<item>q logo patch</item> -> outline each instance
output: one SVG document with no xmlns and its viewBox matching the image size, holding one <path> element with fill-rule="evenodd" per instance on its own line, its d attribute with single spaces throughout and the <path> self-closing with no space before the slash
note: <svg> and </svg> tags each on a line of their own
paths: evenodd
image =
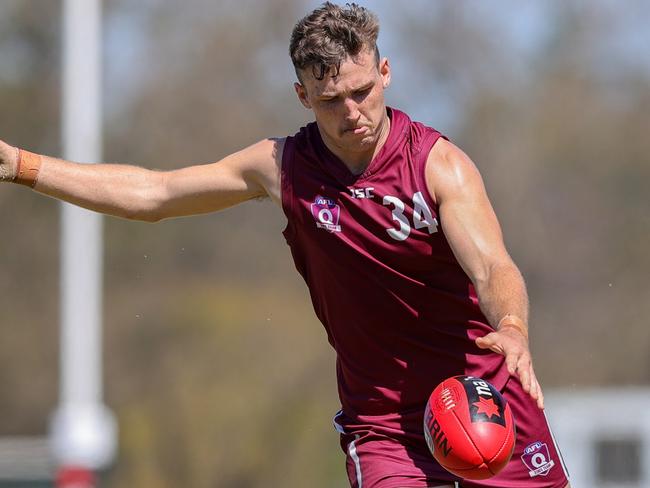
<svg viewBox="0 0 650 488">
<path fill-rule="evenodd" d="M 311 206 L 311 211 L 316 223 L 317 227 L 325 229 L 331 232 L 341 232 L 341 226 L 339 225 L 340 211 L 340 207 L 332 199 L 320 196 L 317 196 Z"/>
<path fill-rule="evenodd" d="M 547 444 L 540 441 L 536 441 L 525 448 L 522 456 L 521 457 L 522 461 L 528 469 L 530 477 L 543 476 L 547 475 L 555 464 L 550 456 Z"/>
</svg>

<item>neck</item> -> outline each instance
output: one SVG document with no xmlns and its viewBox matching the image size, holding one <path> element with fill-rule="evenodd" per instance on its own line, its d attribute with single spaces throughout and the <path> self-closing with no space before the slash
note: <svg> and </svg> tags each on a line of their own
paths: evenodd
<svg viewBox="0 0 650 488">
<path fill-rule="evenodd" d="M 379 135 L 376 140 L 371 146 L 364 150 L 356 151 L 337 145 L 334 141 L 330 141 L 326 134 L 321 132 L 321 138 L 330 151 L 336 156 L 345 164 L 352 174 L 358 175 L 363 173 L 376 155 L 381 149 L 385 143 L 389 135 L 391 122 L 386 111 L 379 127 Z"/>
</svg>

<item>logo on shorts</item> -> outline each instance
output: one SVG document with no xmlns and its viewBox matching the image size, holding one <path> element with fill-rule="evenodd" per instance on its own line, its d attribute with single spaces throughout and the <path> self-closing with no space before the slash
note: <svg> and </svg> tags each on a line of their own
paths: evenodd
<svg viewBox="0 0 650 488">
<path fill-rule="evenodd" d="M 339 205 L 335 204 L 334 200 L 321 196 L 317 196 L 311 206 L 311 211 L 316 223 L 317 227 L 325 229 L 331 232 L 341 232 L 341 226 L 339 225 L 340 209 Z"/>
<path fill-rule="evenodd" d="M 521 457 L 522 461 L 528 469 L 530 477 L 543 476 L 547 475 L 555 464 L 550 456 L 547 444 L 540 441 L 536 441 L 525 448 L 522 456 Z"/>
</svg>

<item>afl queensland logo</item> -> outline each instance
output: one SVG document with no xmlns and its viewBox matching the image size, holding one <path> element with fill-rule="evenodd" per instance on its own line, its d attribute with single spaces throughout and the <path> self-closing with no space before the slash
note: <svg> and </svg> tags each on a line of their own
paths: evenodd
<svg viewBox="0 0 650 488">
<path fill-rule="evenodd" d="M 550 458 L 549 451 L 547 444 L 540 441 L 536 441 L 525 448 L 521 458 L 526 467 L 528 468 L 530 477 L 542 476 L 546 476 L 555 464 L 553 460 Z"/>
<path fill-rule="evenodd" d="M 341 232 L 341 226 L 339 225 L 340 211 L 340 207 L 332 199 L 320 196 L 317 196 L 311 206 L 311 211 L 316 223 L 317 227 L 325 229 L 331 232 Z"/>
</svg>

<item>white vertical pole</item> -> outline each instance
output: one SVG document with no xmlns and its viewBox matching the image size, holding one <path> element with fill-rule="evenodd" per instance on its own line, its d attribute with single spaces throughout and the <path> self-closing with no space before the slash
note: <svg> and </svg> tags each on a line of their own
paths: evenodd
<svg viewBox="0 0 650 488">
<path fill-rule="evenodd" d="M 61 465 L 78 465 L 93 469 L 105 468 L 113 459 L 116 442 L 116 426 L 112 414 L 102 403 L 102 343 L 101 338 L 102 320 L 102 219 L 99 215 L 63 202 L 62 207 L 61 267 L 61 362 L 60 403 L 51 424 L 51 439 L 55 457 Z M 102 159 L 101 111 L 101 0 L 65 0 L 63 4 L 64 35 L 63 56 L 63 98 L 62 133 L 64 158 L 82 162 L 98 162 Z"/>
<path fill-rule="evenodd" d="M 62 373 L 61 396 L 64 401 L 93 403 L 101 400 L 101 386 L 100 345 L 102 274 L 102 219 L 100 215 L 63 202 L 62 207 L 62 227 L 61 255 L 62 261 L 61 294 L 62 349 Z M 65 0 L 66 18 L 70 20 L 66 28 L 64 55 L 63 153 L 65 159 L 89 162 L 96 162 L 101 159 L 100 67 L 97 57 L 99 31 L 97 6 L 97 0 Z"/>
</svg>

